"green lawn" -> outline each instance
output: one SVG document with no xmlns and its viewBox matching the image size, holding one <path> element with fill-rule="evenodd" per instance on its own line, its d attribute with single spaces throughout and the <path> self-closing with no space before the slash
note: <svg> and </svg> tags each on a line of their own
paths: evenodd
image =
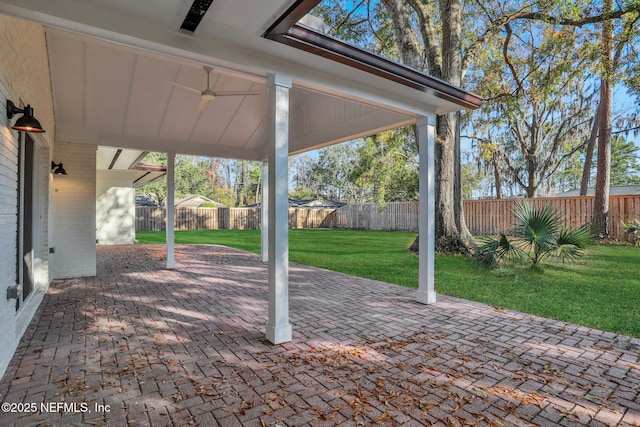
<svg viewBox="0 0 640 427">
<path fill-rule="evenodd" d="M 573 265 L 543 265 L 543 272 L 526 267 L 491 270 L 471 259 L 459 256 L 436 255 L 436 286 L 439 293 L 480 301 L 498 307 L 512 309 L 624 334 L 640 337 L 640 248 L 620 245 L 596 245 L 591 248 L 588 255 Z M 418 265 L 417 256 L 406 252 L 406 248 L 415 237 L 414 233 L 330 230 L 289 230 L 290 260 L 296 262 L 410 287 L 417 287 Z M 256 253 L 260 252 L 260 230 L 213 230 L 209 231 L 176 231 L 176 243 L 217 243 Z M 137 232 L 138 243 L 164 243 L 164 232 Z"/>
</svg>

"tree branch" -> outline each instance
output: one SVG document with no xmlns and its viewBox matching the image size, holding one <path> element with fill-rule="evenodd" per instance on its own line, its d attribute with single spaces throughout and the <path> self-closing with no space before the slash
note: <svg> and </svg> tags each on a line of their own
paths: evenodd
<svg viewBox="0 0 640 427">
<path fill-rule="evenodd" d="M 516 94 L 524 92 L 524 89 L 522 83 L 519 78 L 517 72 L 510 59 L 508 50 L 510 41 L 512 36 L 512 31 L 511 27 L 509 23 L 504 26 L 507 34 L 504 41 L 502 50 L 504 59 L 506 63 L 512 74 L 517 86 Z"/>
<path fill-rule="evenodd" d="M 427 56 L 427 68 L 432 75 L 439 78 L 442 74 L 442 57 L 440 44 L 438 42 L 439 39 L 437 35 L 436 26 L 423 1 L 415 0 L 407 0 L 407 2 L 411 8 L 415 11 L 418 16 L 418 20 L 420 24 L 420 29 Z"/>
<path fill-rule="evenodd" d="M 630 132 L 631 131 L 638 130 L 640 129 L 640 125 L 638 126 L 637 126 L 620 130 L 614 132 L 610 132 L 613 134 L 611 135 L 616 135 Z"/>
<path fill-rule="evenodd" d="M 355 12 L 366 0 L 362 0 L 356 5 L 352 8 L 352 9 L 340 23 L 335 26 L 335 30 L 336 32 L 342 28 L 350 19 L 351 17 Z"/>
<path fill-rule="evenodd" d="M 640 2 L 635 2 L 625 8 L 605 12 L 598 15 L 587 16 L 579 19 L 574 19 L 558 17 L 542 12 L 528 12 L 520 11 L 503 17 L 503 24 L 518 19 L 526 19 L 542 21 L 549 24 L 581 27 L 585 25 L 603 22 L 619 18 L 629 13 L 636 12 L 640 12 Z"/>
</svg>

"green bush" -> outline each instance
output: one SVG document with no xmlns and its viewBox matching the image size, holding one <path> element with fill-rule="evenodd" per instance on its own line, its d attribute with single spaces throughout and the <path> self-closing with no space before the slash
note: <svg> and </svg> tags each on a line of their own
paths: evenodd
<svg viewBox="0 0 640 427">
<path fill-rule="evenodd" d="M 585 248 L 594 240 L 587 224 L 575 230 L 563 226 L 561 215 L 548 204 L 539 209 L 531 203 L 519 202 L 514 209 L 514 214 L 516 221 L 513 231 L 507 234 L 502 232 L 497 238 L 482 237 L 476 254 L 480 261 L 493 267 L 498 266 L 502 260 L 529 263 L 533 266 L 538 266 L 545 258 L 552 256 L 563 262 L 573 261 L 583 255 Z"/>
<path fill-rule="evenodd" d="M 640 246 L 640 238 L 638 237 L 640 234 L 640 220 L 636 219 L 632 219 L 629 223 L 625 224 L 623 221 L 622 223 L 625 233 L 634 235 L 635 246 Z"/>
</svg>

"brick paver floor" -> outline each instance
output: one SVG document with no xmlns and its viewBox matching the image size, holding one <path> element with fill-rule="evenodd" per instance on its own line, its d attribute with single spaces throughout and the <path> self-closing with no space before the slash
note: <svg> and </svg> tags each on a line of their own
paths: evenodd
<svg viewBox="0 0 640 427">
<path fill-rule="evenodd" d="M 0 400 L 18 412 L 0 414 L 0 426 L 303 426 L 364 425 L 588 426 L 640 425 L 640 341 L 632 338 L 444 296 L 433 306 L 414 303 L 415 290 L 294 264 L 290 271 L 290 318 L 294 330 L 293 341 L 276 347 L 263 339 L 266 320 L 267 270 L 257 255 L 218 246 L 177 246 L 177 270 L 163 270 L 164 246 L 99 247 L 97 277 L 54 281 L 0 385 Z"/>
</svg>

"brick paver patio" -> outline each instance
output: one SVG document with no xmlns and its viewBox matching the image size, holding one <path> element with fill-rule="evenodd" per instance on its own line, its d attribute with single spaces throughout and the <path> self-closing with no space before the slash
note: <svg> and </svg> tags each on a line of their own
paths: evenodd
<svg viewBox="0 0 640 427">
<path fill-rule="evenodd" d="M 163 270 L 164 246 L 99 247 L 97 277 L 54 281 L 0 385 L 0 400 L 20 413 L 0 413 L 0 426 L 198 426 L 469 425 L 509 426 L 640 425 L 640 341 L 635 339 L 444 296 L 432 307 L 414 303 L 415 290 L 292 264 L 290 274 L 291 320 L 294 330 L 293 342 L 274 347 L 264 339 L 268 271 L 257 255 L 217 246 L 177 246 L 177 270 Z"/>
</svg>

